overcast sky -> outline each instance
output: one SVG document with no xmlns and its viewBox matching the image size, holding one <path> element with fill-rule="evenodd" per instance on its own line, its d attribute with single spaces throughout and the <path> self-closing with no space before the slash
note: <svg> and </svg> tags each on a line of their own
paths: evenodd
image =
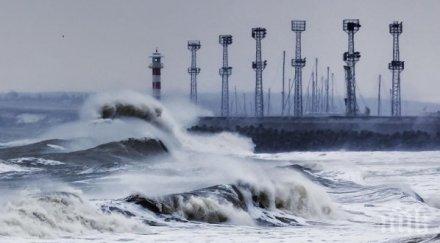
<svg viewBox="0 0 440 243">
<path fill-rule="evenodd" d="M 314 58 L 319 57 L 321 75 L 327 65 L 336 73 L 338 93 L 343 94 L 343 67 L 342 54 L 347 48 L 347 35 L 342 30 L 342 19 L 347 18 L 359 18 L 362 28 L 356 35 L 356 48 L 363 55 L 357 66 L 357 80 L 360 94 L 366 97 L 377 96 L 377 75 L 382 73 L 386 88 L 390 88 L 391 74 L 387 68 L 392 56 L 392 38 L 388 31 L 388 24 L 394 20 L 403 21 L 403 33 L 401 37 L 401 57 L 405 62 L 405 69 L 402 74 L 402 94 L 404 99 L 440 102 L 438 91 L 440 87 L 439 69 L 440 61 L 440 33 L 438 25 L 440 6 L 440 0 L 385 0 L 381 1 L 349 0 L 268 0 L 167 0 L 73 1 L 55 0 L 19 1 L 1 1 L 0 14 L 0 91 L 108 91 L 122 89 L 149 90 L 151 86 L 151 71 L 147 67 L 150 61 L 148 57 L 157 46 L 165 57 L 162 84 L 164 92 L 189 91 L 189 78 L 186 70 L 189 64 L 189 52 L 186 46 L 188 39 L 199 39 L 203 45 L 198 55 L 201 72 L 198 85 L 199 92 L 220 92 L 220 77 L 217 72 L 221 64 L 221 47 L 218 43 L 218 34 L 232 34 L 234 39 L 230 49 L 230 64 L 233 68 L 230 86 L 236 85 L 238 90 L 254 90 L 255 74 L 250 65 L 255 53 L 255 42 L 250 35 L 250 28 L 260 26 L 267 28 L 267 36 L 263 41 L 263 58 L 268 60 L 268 65 L 264 73 L 264 89 L 271 88 L 272 92 L 280 92 L 281 83 L 282 51 L 286 50 L 289 64 L 293 54 L 294 36 L 290 29 L 290 20 L 295 19 L 306 19 L 308 28 L 303 34 L 303 55 L 308 59 L 303 78 L 306 86 L 309 79 Z M 292 77 L 292 70 L 288 65 L 287 76 Z"/>
</svg>

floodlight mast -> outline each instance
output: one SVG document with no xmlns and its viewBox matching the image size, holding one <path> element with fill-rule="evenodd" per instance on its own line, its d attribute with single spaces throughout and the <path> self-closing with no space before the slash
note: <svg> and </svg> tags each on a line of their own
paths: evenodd
<svg viewBox="0 0 440 243">
<path fill-rule="evenodd" d="M 303 116 L 303 102 L 302 73 L 302 69 L 306 63 L 306 59 L 301 57 L 301 34 L 306 28 L 306 21 L 302 20 L 292 20 L 291 25 L 291 29 L 295 34 L 295 57 L 292 61 L 291 65 L 293 66 L 295 71 L 294 76 L 294 87 L 295 85 L 294 94 L 294 116 L 299 117 Z"/>
<path fill-rule="evenodd" d="M 348 51 L 343 54 L 343 60 L 347 63 L 344 67 L 346 75 L 345 74 L 346 80 L 346 89 L 347 87 L 346 94 L 345 102 L 346 108 L 346 116 L 356 116 L 358 112 L 358 108 L 356 100 L 356 84 L 355 65 L 359 60 L 361 56 L 359 52 L 355 52 L 354 43 L 354 34 L 358 31 L 361 26 L 358 19 L 344 19 L 343 22 L 343 29 L 348 35 Z"/>
<path fill-rule="evenodd" d="M 262 73 L 267 64 L 267 61 L 262 59 L 261 41 L 266 35 L 266 28 L 256 27 L 258 28 L 252 28 L 252 36 L 256 41 L 256 60 L 252 63 L 252 67 L 255 71 L 256 75 L 255 92 L 255 117 L 264 117 L 263 82 Z"/>
<path fill-rule="evenodd" d="M 188 50 L 190 50 L 191 54 L 191 65 L 189 69 L 188 67 L 188 72 L 190 75 L 190 100 L 195 104 L 197 104 L 198 100 L 197 99 L 197 76 L 200 72 L 201 69 L 197 67 L 197 62 L 196 57 L 197 59 L 196 53 L 201 47 L 200 41 L 196 40 L 191 40 L 193 41 L 188 41 Z"/>
<path fill-rule="evenodd" d="M 221 44 L 223 48 L 223 54 L 222 58 L 223 62 L 223 66 L 219 69 L 219 74 L 221 75 L 222 79 L 222 84 L 221 105 L 221 116 L 224 117 L 229 117 L 230 113 L 229 108 L 229 76 L 231 75 L 232 71 L 232 67 L 228 67 L 228 46 L 233 43 L 232 42 L 232 35 L 220 35 L 219 38 L 219 44 Z"/>
<path fill-rule="evenodd" d="M 391 116 L 398 117 L 402 116 L 401 115 L 401 73 L 404 69 L 404 62 L 400 60 L 399 36 L 402 32 L 402 22 L 395 21 L 389 25 L 389 31 L 393 38 L 393 60 L 389 64 L 389 68 L 392 73 L 392 78 L 391 99 Z"/>
</svg>

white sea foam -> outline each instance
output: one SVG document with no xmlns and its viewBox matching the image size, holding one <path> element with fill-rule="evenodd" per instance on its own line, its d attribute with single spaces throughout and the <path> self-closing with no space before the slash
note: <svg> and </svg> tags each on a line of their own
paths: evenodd
<svg viewBox="0 0 440 243">
<path fill-rule="evenodd" d="M 78 234 L 132 232 L 144 233 L 147 232 L 145 226 L 138 222 L 120 215 L 112 215 L 105 214 L 82 198 L 80 194 L 65 192 L 56 192 L 45 194 L 22 194 L 19 198 L 11 200 L 1 207 L 0 228 L 0 235 L 7 236 L 34 237 L 40 238 L 67 237 L 78 236 Z"/>
<path fill-rule="evenodd" d="M 18 164 L 22 164 L 39 165 L 61 165 L 65 163 L 59 161 L 41 158 L 29 157 L 21 157 L 23 158 L 19 158 L 7 160 L 11 163 Z"/>
<path fill-rule="evenodd" d="M 1 173 L 14 172 L 20 172 L 29 171 L 29 169 L 21 167 L 17 165 L 9 164 L 4 163 L 0 161 L 0 175 Z"/>
</svg>

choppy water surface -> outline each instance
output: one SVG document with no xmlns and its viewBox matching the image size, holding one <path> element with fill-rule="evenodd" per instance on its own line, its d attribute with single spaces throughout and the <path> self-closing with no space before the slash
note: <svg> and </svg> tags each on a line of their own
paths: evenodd
<svg viewBox="0 0 440 243">
<path fill-rule="evenodd" d="M 0 213 L 0 241 L 103 241 L 240 242 L 418 242 L 439 241 L 440 235 L 440 152 L 348 152 L 344 151 L 324 152 L 299 152 L 275 154 L 256 154 L 252 152 L 253 145 L 249 139 L 228 133 L 209 135 L 187 134 L 177 111 L 169 110 L 151 99 L 135 95 L 98 97 L 86 104 L 81 120 L 53 128 L 40 138 L 4 144 L 0 152 L 0 189 L 2 194 Z M 102 120 L 100 107 L 105 107 L 107 114 Z"/>
</svg>

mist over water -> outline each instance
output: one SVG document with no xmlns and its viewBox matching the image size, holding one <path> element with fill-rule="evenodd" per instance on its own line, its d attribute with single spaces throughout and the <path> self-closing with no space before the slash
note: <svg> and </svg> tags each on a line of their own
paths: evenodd
<svg viewBox="0 0 440 243">
<path fill-rule="evenodd" d="M 129 91 L 115 93 L 97 94 L 89 99 L 80 110 L 79 120 L 52 127 L 40 136 L 19 144 L 12 143 L 0 150 L 0 189 L 2 193 L 0 212 L 0 239 L 9 240 L 40 239 L 55 241 L 62 239 L 84 240 L 90 238 L 106 241 L 114 241 L 122 238 L 143 241 L 167 239 L 173 241 L 205 241 L 203 235 L 225 241 L 237 238 L 252 242 L 259 231 L 273 236 L 268 241 L 277 241 L 294 237 L 300 241 L 327 239 L 342 241 L 350 238 L 354 241 L 396 239 L 421 235 L 427 239 L 437 232 L 440 213 L 438 205 L 440 156 L 439 152 L 315 152 L 271 154 L 254 154 L 252 139 L 226 132 L 214 134 L 189 133 L 186 129 L 197 120 L 197 116 L 208 113 L 183 100 L 159 102 L 150 97 Z M 402 224 L 400 219 L 411 220 L 412 224 Z M 195 232 L 199 236 L 190 238 Z"/>
</svg>

